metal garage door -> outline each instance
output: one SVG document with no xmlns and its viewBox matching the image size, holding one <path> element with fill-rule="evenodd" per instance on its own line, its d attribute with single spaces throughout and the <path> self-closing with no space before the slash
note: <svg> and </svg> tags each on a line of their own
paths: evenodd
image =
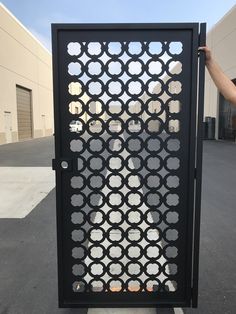
<svg viewBox="0 0 236 314">
<path fill-rule="evenodd" d="M 200 211 L 202 128 L 204 73 L 204 58 L 202 54 L 198 60 L 198 44 L 205 45 L 205 24 L 201 25 L 201 34 L 198 24 L 163 24 L 59 25 L 55 24 L 53 30 L 55 129 L 56 156 L 53 164 L 56 174 L 59 284 L 59 303 L 61 307 L 151 307 L 197 306 L 198 251 Z M 75 105 L 81 109 L 76 112 Z M 198 116 L 198 128 L 196 122 Z"/>
<path fill-rule="evenodd" d="M 17 111 L 18 131 L 18 136 L 19 140 L 29 139 L 32 138 L 32 118 L 31 97 L 31 91 L 27 89 L 18 86 L 16 87 L 17 103 Z"/>
</svg>

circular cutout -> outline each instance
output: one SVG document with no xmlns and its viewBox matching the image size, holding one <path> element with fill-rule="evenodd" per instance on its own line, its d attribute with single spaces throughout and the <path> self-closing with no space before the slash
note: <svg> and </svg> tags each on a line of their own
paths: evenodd
<svg viewBox="0 0 236 314">
<path fill-rule="evenodd" d="M 79 281 L 77 281 L 73 282 L 72 287 L 73 291 L 77 293 L 81 292 L 79 293 L 81 293 L 86 291 L 86 287 L 87 285 L 85 281 L 81 280 Z"/>
<path fill-rule="evenodd" d="M 148 48 L 147 50 L 148 54 L 152 55 L 153 56 L 158 56 L 164 52 L 163 47 L 162 49 L 163 44 L 160 42 L 151 42 L 148 44 Z"/>
<path fill-rule="evenodd" d="M 166 228 L 164 235 L 165 235 L 165 239 L 169 242 L 172 242 L 177 240 L 178 238 L 178 234 L 179 234 L 177 230 L 176 229 L 168 228 L 167 230 Z"/>
<path fill-rule="evenodd" d="M 69 83 L 68 87 L 68 91 L 70 95 L 72 95 L 81 96 L 83 93 L 83 85 L 81 83 L 83 82 L 72 82 L 70 83 Z"/>
<path fill-rule="evenodd" d="M 143 201 L 143 194 L 141 192 L 137 191 L 133 192 L 134 191 L 129 191 L 127 194 L 126 192 L 125 199 L 127 206 L 131 206 L 131 207 L 135 206 L 136 207 L 141 205 Z"/>
<path fill-rule="evenodd" d="M 165 143 L 166 145 L 166 150 L 171 153 L 172 152 L 177 152 L 180 148 L 180 141 L 179 139 L 175 139 L 171 138 L 173 139 L 167 139 Z"/>
<path fill-rule="evenodd" d="M 74 115 L 78 115 L 76 116 L 78 117 L 82 116 L 85 112 L 85 106 L 83 102 L 79 100 L 75 101 L 70 102 L 69 107 L 69 112 Z"/>
<path fill-rule="evenodd" d="M 107 42 L 106 47 L 107 54 L 111 57 L 116 56 L 116 57 L 120 56 L 123 52 L 123 46 L 121 42 Z"/>
<path fill-rule="evenodd" d="M 92 174 L 88 177 L 87 182 L 87 184 L 90 189 L 94 190 L 98 189 L 101 190 L 105 185 L 105 180 L 104 176 L 103 176 L 99 174 Z"/>
<path fill-rule="evenodd" d="M 119 260 L 123 258 L 125 253 L 124 250 L 123 246 L 117 243 L 115 244 L 111 244 L 107 249 L 107 254 L 108 258 L 112 259 L 113 260 Z"/>
<path fill-rule="evenodd" d="M 142 264 L 140 262 L 136 261 L 137 262 L 131 261 L 126 264 L 127 274 L 132 277 L 135 276 L 140 276 L 142 274 L 143 268 Z"/>
<path fill-rule="evenodd" d="M 99 227 L 94 227 L 96 228 L 91 228 L 88 232 L 88 238 L 90 242 L 95 243 L 102 243 L 104 241 L 105 237 L 105 233 L 103 229 Z"/>
<path fill-rule="evenodd" d="M 86 253 L 86 249 L 82 246 L 78 247 L 74 247 L 72 250 L 72 257 L 75 259 L 79 259 L 83 260 L 85 257 Z"/>
<path fill-rule="evenodd" d="M 158 97 L 162 94 L 163 94 L 164 89 L 165 90 L 163 81 L 159 79 L 156 78 L 155 80 L 153 79 L 148 80 L 146 84 L 147 88 L 146 92 L 149 96 L 154 97 L 152 96 Z"/>
<path fill-rule="evenodd" d="M 130 260 L 134 260 L 135 261 L 141 258 L 143 249 L 142 246 L 141 246 L 137 243 L 133 243 L 126 246 L 126 255 Z"/>
<path fill-rule="evenodd" d="M 86 201 L 85 195 L 82 193 L 78 194 L 73 194 L 71 197 L 71 202 L 72 206 L 81 208 L 82 207 L 85 205 Z"/>
<path fill-rule="evenodd" d="M 178 176 L 174 175 L 167 175 L 164 179 L 164 184 L 167 189 L 170 189 L 179 187 L 180 183 L 180 178 Z"/>
<path fill-rule="evenodd" d="M 86 220 L 84 212 L 73 212 L 71 215 L 71 220 L 73 224 L 83 225 L 84 224 Z"/>
<path fill-rule="evenodd" d="M 105 223 L 106 217 L 105 213 L 100 209 L 96 208 L 97 209 L 90 210 L 88 216 L 87 214 L 88 223 L 92 225 L 93 226 L 98 227 L 102 224 Z"/>
<path fill-rule="evenodd" d="M 162 100 L 160 99 L 152 100 L 154 99 L 150 99 L 152 98 L 148 99 L 146 103 L 147 107 L 147 113 L 153 117 L 158 117 L 156 116 L 161 115 L 164 110 L 164 104 Z"/>
<path fill-rule="evenodd" d="M 113 115 L 111 116 L 115 118 L 117 117 L 123 113 L 124 111 L 124 104 L 119 100 L 114 100 L 110 99 L 107 103 L 106 105 L 107 107 L 108 114 Z"/>
<path fill-rule="evenodd" d="M 143 148 L 143 143 L 141 139 L 139 138 L 135 138 L 129 137 L 126 142 L 127 144 L 126 149 L 130 154 L 135 155 L 133 154 L 138 154 Z"/>
<path fill-rule="evenodd" d="M 80 77 L 82 74 L 83 76 L 83 71 L 82 64 L 79 62 L 70 62 L 68 65 L 68 72 L 71 76 L 75 76 Z"/>
<path fill-rule="evenodd" d="M 162 254 L 162 250 L 159 245 L 155 244 L 157 245 L 150 244 L 148 245 L 144 248 L 144 254 L 147 259 L 154 260 L 156 261 L 156 259 L 160 258 L 161 254 Z"/>
<path fill-rule="evenodd" d="M 89 42 L 87 45 L 87 51 L 86 49 L 87 54 L 91 57 L 94 56 L 98 56 L 102 55 L 103 52 L 101 43 L 97 42 Z"/>
<path fill-rule="evenodd" d="M 85 241 L 86 237 L 86 233 L 84 229 L 81 229 L 77 230 L 73 230 L 71 234 L 71 237 L 73 241 L 77 242 L 81 242 L 81 243 Z"/>
<path fill-rule="evenodd" d="M 165 194 L 165 195 L 163 199 L 164 199 L 164 203 L 169 207 L 170 205 L 171 207 L 176 206 L 179 204 L 179 195 L 174 193 L 169 193 Z"/>
<path fill-rule="evenodd" d="M 112 279 L 108 280 L 107 284 L 108 288 L 108 290 L 114 293 L 117 292 L 123 291 L 124 289 L 124 283 L 121 279 L 117 278 L 116 280 Z"/>
<path fill-rule="evenodd" d="M 86 90 L 88 95 L 92 97 L 95 96 L 100 97 L 103 93 L 104 86 L 102 81 L 101 81 L 97 79 L 96 80 L 92 79 L 93 80 L 89 80 L 86 84 Z"/>
<path fill-rule="evenodd" d="M 180 168 L 180 159 L 177 157 L 171 157 L 167 156 L 164 161 L 165 168 L 169 171 L 172 170 L 170 171 L 176 170 Z"/>
<path fill-rule="evenodd" d="M 107 62 L 106 67 L 106 71 L 109 76 L 113 77 L 117 77 L 122 75 L 124 71 L 124 67 L 122 62 L 119 60 L 115 60 L 115 61 L 111 59 L 111 60 Z"/>
<path fill-rule="evenodd" d="M 125 161 L 125 164 L 127 168 L 130 172 L 134 172 L 136 173 L 142 169 L 143 165 L 143 161 L 141 157 L 137 155 L 138 156 L 128 156 Z"/>
<path fill-rule="evenodd" d="M 130 42 L 129 44 L 128 42 L 127 49 L 128 47 L 127 51 L 126 51 L 129 56 L 140 56 L 143 52 L 143 47 L 141 42 Z"/>
<path fill-rule="evenodd" d="M 83 153 L 85 150 L 85 143 L 84 139 L 80 138 L 81 139 L 73 139 L 70 143 L 70 149 L 72 152 L 76 152 Z"/>
<path fill-rule="evenodd" d="M 121 192 L 117 191 L 113 192 L 114 191 L 110 192 L 109 192 L 106 197 L 107 199 L 107 203 L 111 208 L 122 206 L 124 203 L 124 196 Z"/>
<path fill-rule="evenodd" d="M 133 119 L 135 115 L 136 116 L 141 115 L 144 110 L 144 104 L 142 100 L 140 99 L 135 100 L 129 99 L 126 104 L 127 108 L 127 112 Z"/>
<path fill-rule="evenodd" d="M 110 137 L 107 142 L 107 148 L 108 152 L 109 152 L 114 155 L 119 154 L 123 151 L 124 147 L 124 139 L 122 137 L 118 137 L 114 138 L 115 137 Z"/>
<path fill-rule="evenodd" d="M 144 123 L 142 119 L 138 118 L 130 118 L 126 120 L 126 125 L 127 125 L 126 129 L 127 133 L 133 135 L 131 134 L 135 134 L 137 135 L 143 132 L 143 125 Z"/>
<path fill-rule="evenodd" d="M 168 224 L 174 224 L 178 223 L 179 219 L 179 214 L 175 211 L 168 211 L 165 215 L 165 222 Z"/>
<path fill-rule="evenodd" d="M 113 261 L 109 263 L 108 264 L 106 268 L 107 274 L 112 277 L 116 277 L 120 276 L 119 277 L 123 275 L 124 273 L 124 266 L 121 262 L 117 261 Z"/>
<path fill-rule="evenodd" d="M 87 161 L 87 166 L 90 171 L 95 172 L 99 172 L 103 170 L 104 168 L 105 170 L 105 161 L 102 157 L 96 156 L 97 157 L 93 156 L 90 156 Z"/>
<path fill-rule="evenodd" d="M 89 194 L 86 198 L 88 204 L 92 207 L 97 207 L 102 208 L 100 207 L 104 206 L 105 202 L 105 197 L 103 193 L 98 191 L 94 192 L 93 192 Z"/>
<path fill-rule="evenodd" d="M 95 153 L 99 154 L 104 151 L 105 147 L 105 143 L 104 139 L 100 137 L 101 138 L 96 138 L 90 137 L 87 142 L 87 149 L 90 153 L 94 155 Z"/>
<path fill-rule="evenodd" d="M 152 173 L 156 173 L 156 171 L 159 171 L 162 167 L 162 163 L 163 165 L 162 159 L 158 156 L 148 156 L 145 158 L 145 162 L 144 162 L 146 169 Z"/>
<path fill-rule="evenodd" d="M 124 185 L 124 177 L 120 174 L 116 173 L 116 174 L 111 173 L 107 176 L 106 181 L 107 187 L 111 190 L 117 190 L 121 189 Z"/>
<path fill-rule="evenodd" d="M 100 263 L 97 261 L 98 262 L 93 262 L 86 268 L 88 268 L 87 273 L 89 273 L 89 275 L 93 277 L 98 277 L 99 275 L 100 279 L 106 272 L 106 268 L 105 270 L 104 264 Z"/>
<path fill-rule="evenodd" d="M 115 96 L 115 97 L 119 97 L 123 94 L 124 90 L 124 82 L 120 79 L 115 78 L 117 79 L 111 79 L 106 82 L 106 92 L 111 98 Z"/>
<path fill-rule="evenodd" d="M 83 264 L 74 264 L 72 267 L 72 271 L 73 275 L 78 276 L 82 276 L 84 275 L 86 271 L 85 269 L 85 265 Z"/>
<path fill-rule="evenodd" d="M 146 175 L 144 179 L 144 183 L 147 188 L 148 189 L 152 191 L 155 191 L 159 189 L 162 185 L 162 176 L 158 174 L 154 174 L 150 173 Z"/>
<path fill-rule="evenodd" d="M 125 219 L 128 224 L 133 227 L 136 226 L 137 226 L 142 223 L 143 218 L 143 214 L 140 210 L 136 209 L 132 209 L 134 208 L 130 209 L 125 213 Z"/>
<path fill-rule="evenodd" d="M 143 66 L 143 62 L 142 64 L 141 60 L 133 61 L 131 58 L 126 64 L 127 74 L 133 77 L 140 76 L 142 75 L 144 71 Z"/>
<path fill-rule="evenodd" d="M 161 193 L 152 191 L 145 193 L 144 201 L 147 207 L 151 207 L 155 206 L 156 207 L 160 206 L 162 200 L 162 196 Z"/>
<path fill-rule="evenodd" d="M 107 215 L 108 220 L 108 224 L 109 223 L 114 226 L 117 225 L 118 225 L 124 222 L 124 214 L 121 210 L 117 209 L 109 211 Z"/>
<path fill-rule="evenodd" d="M 151 276 L 157 276 L 161 274 L 161 269 L 162 269 L 160 264 L 158 262 L 150 261 L 148 262 L 143 266 L 145 266 L 144 268 L 144 272 L 148 277 Z"/>
<path fill-rule="evenodd" d="M 106 253 L 105 248 L 101 245 L 97 244 L 93 244 L 88 247 L 88 254 L 89 258 L 90 258 L 95 261 L 103 259 L 106 255 Z"/>
<path fill-rule="evenodd" d="M 67 46 L 67 51 L 69 55 L 74 56 L 78 56 L 80 55 L 82 51 L 81 44 L 80 44 L 77 42 L 70 42 Z"/>
<path fill-rule="evenodd" d="M 128 189 L 132 190 L 141 188 L 143 183 L 143 177 L 139 174 L 135 174 L 129 173 L 125 178 L 125 182 Z"/>
<path fill-rule="evenodd" d="M 71 187 L 75 189 L 80 189 L 80 190 L 84 189 L 86 185 L 85 178 L 81 175 L 79 176 L 73 176 L 71 179 Z"/>
<path fill-rule="evenodd" d="M 135 96 L 136 97 L 137 97 L 143 94 L 144 90 L 144 84 L 141 80 L 132 78 L 126 82 L 126 93 L 131 97 Z"/>
<path fill-rule="evenodd" d="M 124 239 L 124 230 L 121 228 L 117 226 L 116 228 L 112 227 L 107 230 L 107 238 L 108 238 L 110 242 L 118 243 L 123 241 Z"/>
<path fill-rule="evenodd" d="M 180 42 L 170 42 L 169 45 L 169 53 L 172 55 L 180 55 L 182 53 L 183 49 L 183 44 Z"/>
<path fill-rule="evenodd" d="M 155 155 L 160 152 L 163 148 L 163 144 L 161 138 L 157 138 L 156 136 L 154 137 L 148 137 L 145 141 L 145 149 L 151 154 L 153 154 L 154 153 Z"/>
<path fill-rule="evenodd" d="M 133 243 L 133 242 L 136 243 L 140 242 L 143 237 L 143 233 L 142 229 L 137 226 L 135 227 L 131 227 L 127 228 L 125 232 L 126 234 L 126 240 Z"/>
<path fill-rule="evenodd" d="M 178 249 L 174 246 L 166 246 L 164 250 L 166 258 L 176 258 L 178 254 Z"/>
<path fill-rule="evenodd" d="M 104 71 L 103 68 L 103 63 L 98 59 L 96 59 L 96 61 L 91 60 L 87 62 L 86 66 L 87 68 L 86 74 L 91 78 L 96 77 L 98 77 L 102 75 Z"/>
<path fill-rule="evenodd" d="M 145 223 L 146 223 L 151 226 L 156 226 L 162 222 L 162 216 L 160 212 L 156 209 L 153 209 L 146 211 L 144 215 L 144 217 Z"/>
<path fill-rule="evenodd" d="M 161 60 L 162 59 L 156 60 L 150 59 L 147 63 L 147 72 L 150 77 L 156 76 L 160 76 L 164 74 L 165 69 L 164 64 Z"/>
<path fill-rule="evenodd" d="M 107 161 L 107 169 L 112 172 L 115 173 L 119 173 L 119 171 L 121 171 L 124 167 L 124 162 L 125 162 L 123 158 L 119 156 L 108 156 Z"/>
<path fill-rule="evenodd" d="M 148 227 L 150 228 L 146 228 L 144 232 L 144 237 L 147 242 L 155 244 L 156 243 L 161 240 L 161 233 L 160 229 L 159 229 L 155 227 Z"/>
</svg>

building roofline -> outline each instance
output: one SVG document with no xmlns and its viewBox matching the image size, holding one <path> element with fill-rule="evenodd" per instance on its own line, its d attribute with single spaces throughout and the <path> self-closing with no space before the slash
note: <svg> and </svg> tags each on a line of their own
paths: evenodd
<svg viewBox="0 0 236 314">
<path fill-rule="evenodd" d="M 236 10 L 236 4 L 232 6 L 231 9 L 226 12 L 213 26 L 208 30 L 207 34 L 211 33 L 214 29 L 228 17 L 232 12 L 232 11 Z"/>
<path fill-rule="evenodd" d="M 14 15 L 2 2 L 0 2 L 0 6 L 14 21 L 22 28 L 26 31 L 28 35 L 30 35 L 32 39 L 36 41 L 50 56 L 51 54 L 51 52 L 44 46 L 42 42 L 27 29 Z"/>
</svg>

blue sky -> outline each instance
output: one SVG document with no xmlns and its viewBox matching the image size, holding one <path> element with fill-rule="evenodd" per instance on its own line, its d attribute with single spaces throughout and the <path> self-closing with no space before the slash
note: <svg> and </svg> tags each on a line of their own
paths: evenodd
<svg viewBox="0 0 236 314">
<path fill-rule="evenodd" d="M 50 23 L 144 23 L 179 22 L 207 22 L 208 26 L 208 30 L 225 14 L 236 4 L 236 0 L 220 0 L 216 1 L 212 0 L 167 0 L 163 1 L 159 0 L 69 0 L 42 0 L 38 1 L 26 0 L 3 0 L 2 2 L 30 31 L 51 51 L 51 45 L 50 41 L 51 35 Z"/>
</svg>

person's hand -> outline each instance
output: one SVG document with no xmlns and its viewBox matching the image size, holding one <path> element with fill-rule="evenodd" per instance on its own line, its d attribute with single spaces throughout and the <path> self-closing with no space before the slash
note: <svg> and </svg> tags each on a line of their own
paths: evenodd
<svg viewBox="0 0 236 314">
<path fill-rule="evenodd" d="M 212 55 L 211 50 L 206 46 L 202 46 L 204 47 L 199 47 L 198 50 L 200 51 L 204 51 L 205 53 L 206 60 L 206 64 L 209 64 L 212 60 Z"/>
</svg>

